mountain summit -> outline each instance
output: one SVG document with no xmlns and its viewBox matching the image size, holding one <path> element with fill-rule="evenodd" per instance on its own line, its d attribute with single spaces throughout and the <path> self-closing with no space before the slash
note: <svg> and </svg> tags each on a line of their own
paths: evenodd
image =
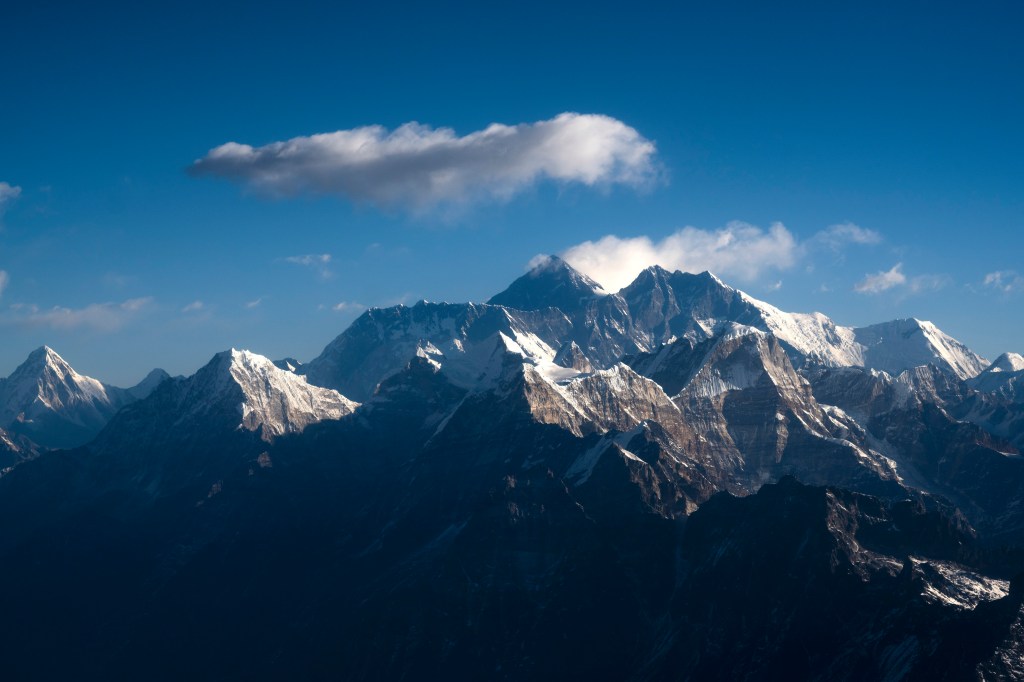
<svg viewBox="0 0 1024 682">
<path fill-rule="evenodd" d="M 45 345 L 32 352 L 22 364 L 5 380 L 0 380 L 0 427 L 29 439 L 43 448 L 66 448 L 81 445 L 91 440 L 120 408 L 150 393 L 168 375 L 162 370 L 155 370 L 138 385 L 129 389 L 118 388 L 78 373 L 54 350 Z"/>
<path fill-rule="evenodd" d="M 487 303 L 522 310 L 538 310 L 549 307 L 559 308 L 564 312 L 572 312 L 587 302 L 606 293 L 597 282 L 574 268 L 557 256 L 546 256 L 541 259 L 528 273 L 517 279 L 504 291 L 492 297 Z"/>
</svg>

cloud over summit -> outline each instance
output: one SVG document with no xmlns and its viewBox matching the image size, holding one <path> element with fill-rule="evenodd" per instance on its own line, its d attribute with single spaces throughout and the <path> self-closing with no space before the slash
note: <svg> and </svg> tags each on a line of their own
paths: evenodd
<svg viewBox="0 0 1024 682">
<path fill-rule="evenodd" d="M 230 142 L 214 148 L 190 167 L 190 174 L 224 177 L 275 197 L 308 194 L 338 195 L 356 202 L 424 210 L 440 204 L 459 204 L 474 200 L 505 200 L 543 180 L 597 186 L 620 184 L 640 187 L 656 178 L 655 145 L 632 127 L 605 115 L 564 113 L 552 119 L 514 125 L 492 124 L 484 129 L 460 137 L 451 128 L 435 128 L 410 122 L 392 131 L 377 125 L 295 138 L 258 147 Z"/>
<path fill-rule="evenodd" d="M 767 230 L 736 220 L 720 230 L 705 230 L 687 226 L 658 241 L 645 236 L 626 238 L 609 235 L 595 241 L 587 241 L 567 249 L 562 255 L 563 259 L 576 268 L 592 277 L 610 291 L 615 291 L 630 283 L 640 271 L 652 265 L 660 265 L 671 270 L 695 272 L 710 270 L 720 275 L 750 281 L 768 271 L 790 268 L 798 258 L 799 245 L 790 231 L 780 223 L 775 223 Z"/>
<path fill-rule="evenodd" d="M 561 253 L 562 258 L 574 267 L 592 277 L 610 291 L 616 291 L 630 283 L 640 271 L 654 264 L 668 269 L 695 273 L 707 270 L 721 276 L 747 282 L 758 280 L 768 273 L 788 270 L 810 254 L 826 249 L 839 251 L 851 246 L 874 245 L 884 240 L 878 232 L 850 223 L 833 225 L 805 239 L 799 239 L 782 222 L 775 222 L 767 229 L 741 221 L 731 221 L 722 228 L 713 230 L 686 226 L 659 240 L 646 236 L 626 238 L 609 235 L 572 246 Z M 766 285 L 774 290 L 781 287 L 781 282 L 777 280 Z"/>
</svg>

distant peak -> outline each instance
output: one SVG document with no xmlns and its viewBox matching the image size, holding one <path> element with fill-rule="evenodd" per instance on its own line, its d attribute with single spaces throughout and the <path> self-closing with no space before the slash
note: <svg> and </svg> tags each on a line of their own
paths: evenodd
<svg viewBox="0 0 1024 682">
<path fill-rule="evenodd" d="M 28 359 L 53 357 L 60 358 L 60 356 L 53 349 L 46 345 L 42 345 L 34 350 L 29 354 Z"/>
<path fill-rule="evenodd" d="M 541 255 L 534 258 L 529 265 L 529 273 L 534 274 L 539 274 L 550 271 L 566 268 L 570 268 L 566 262 L 556 255 Z"/>
<path fill-rule="evenodd" d="M 654 264 L 646 268 L 644 272 L 650 273 L 651 275 L 664 277 L 673 273 L 669 270 L 658 264 Z"/>
<path fill-rule="evenodd" d="M 68 363 L 57 353 L 50 347 L 43 345 L 32 351 L 20 367 L 26 370 L 42 371 L 48 368 L 59 369 L 65 371 L 73 371 Z"/>
<path fill-rule="evenodd" d="M 523 310 L 536 310 L 550 307 L 561 308 L 563 312 L 577 308 L 582 302 L 606 294 L 600 284 L 557 256 L 542 256 L 532 260 L 530 270 L 510 284 L 508 288 L 491 298 L 487 303 Z"/>
<path fill-rule="evenodd" d="M 709 270 L 705 270 L 698 274 L 698 276 L 704 279 L 709 280 L 720 285 L 724 287 L 727 286 L 721 279 Z"/>
<path fill-rule="evenodd" d="M 1015 372 L 1024 370 L 1024 358 L 1021 354 L 1010 352 L 1006 352 L 999 356 L 989 367 L 987 371 L 996 372 Z"/>
</svg>

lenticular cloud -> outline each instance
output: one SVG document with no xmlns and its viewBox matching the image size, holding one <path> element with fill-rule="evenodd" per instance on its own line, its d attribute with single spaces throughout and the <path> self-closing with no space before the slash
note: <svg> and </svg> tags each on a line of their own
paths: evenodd
<svg viewBox="0 0 1024 682">
<path fill-rule="evenodd" d="M 225 177 L 270 195 L 333 194 L 358 202 L 423 209 L 438 205 L 490 199 L 504 200 L 543 180 L 597 186 L 621 184 L 637 187 L 650 183 L 656 176 L 654 144 L 628 125 L 604 115 L 563 113 L 553 119 L 512 126 L 497 124 L 460 137 L 453 130 L 408 123 L 390 132 L 381 126 L 368 126 L 276 142 L 259 147 L 230 142 L 215 148 L 191 166 L 191 174 Z"/>
</svg>

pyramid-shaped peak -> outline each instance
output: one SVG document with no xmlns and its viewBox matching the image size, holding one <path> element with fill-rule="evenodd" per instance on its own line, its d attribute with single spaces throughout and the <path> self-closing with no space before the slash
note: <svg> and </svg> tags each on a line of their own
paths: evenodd
<svg viewBox="0 0 1024 682">
<path fill-rule="evenodd" d="M 44 345 L 32 351 L 23 363 L 17 367 L 10 378 L 25 377 L 37 377 L 47 374 L 54 374 L 60 377 L 71 376 L 77 376 L 75 370 L 57 353 L 51 348 Z"/>
<path fill-rule="evenodd" d="M 535 260 L 532 268 L 525 274 L 514 281 L 507 289 L 491 298 L 487 303 L 522 310 L 539 310 L 552 307 L 568 312 L 576 309 L 593 299 L 606 294 L 598 282 L 577 270 L 557 256 L 545 256 Z"/>
<path fill-rule="evenodd" d="M 67 364 L 59 354 L 47 345 L 42 345 L 31 352 L 26 359 L 26 363 L 33 363 L 37 364 L 46 362 Z"/>
</svg>

